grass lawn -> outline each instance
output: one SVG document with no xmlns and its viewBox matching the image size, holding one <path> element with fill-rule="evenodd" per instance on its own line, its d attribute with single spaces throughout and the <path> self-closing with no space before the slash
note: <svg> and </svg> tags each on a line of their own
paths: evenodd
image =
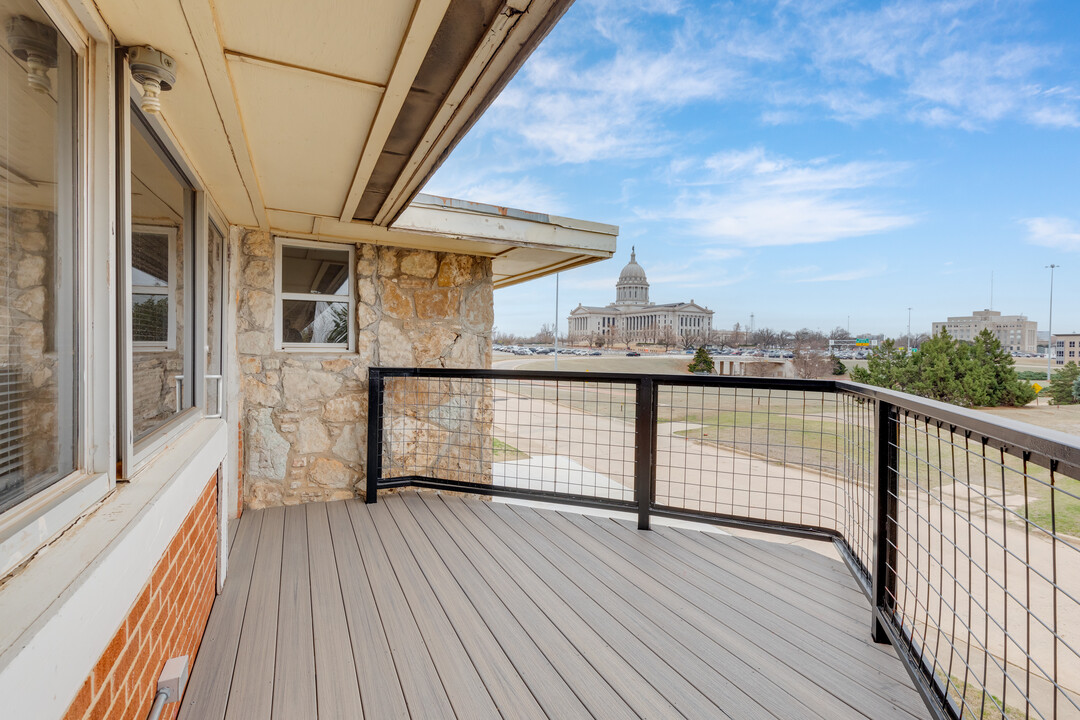
<svg viewBox="0 0 1080 720">
<path fill-rule="evenodd" d="M 497 438 L 493 438 L 493 462 L 504 462 L 528 459 L 529 455 L 506 443 Z"/>
</svg>

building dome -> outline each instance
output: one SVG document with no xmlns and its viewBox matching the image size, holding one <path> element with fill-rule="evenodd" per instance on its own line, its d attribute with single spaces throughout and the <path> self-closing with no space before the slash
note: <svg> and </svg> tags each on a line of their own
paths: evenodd
<svg viewBox="0 0 1080 720">
<path fill-rule="evenodd" d="M 639 282 L 646 282 L 646 275 L 644 270 L 636 261 L 636 253 L 633 247 L 630 261 L 623 269 L 620 274 L 619 281 L 622 282 L 630 281 Z"/>
<path fill-rule="evenodd" d="M 649 286 L 644 269 L 636 261 L 636 255 L 635 248 L 632 248 L 631 258 L 629 263 L 623 268 L 616 286 L 617 294 L 616 304 L 648 304 L 648 290 Z"/>
</svg>

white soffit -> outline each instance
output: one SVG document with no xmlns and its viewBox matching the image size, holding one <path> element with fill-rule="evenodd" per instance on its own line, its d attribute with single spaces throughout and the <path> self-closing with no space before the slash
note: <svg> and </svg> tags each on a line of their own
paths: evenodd
<svg viewBox="0 0 1080 720">
<path fill-rule="evenodd" d="M 267 209 L 278 209 L 317 215 L 334 215 L 338 213 L 354 173 L 355 164 L 363 145 L 363 136 L 356 130 L 370 126 L 381 97 L 381 91 L 371 86 L 325 75 L 228 56 L 228 63 L 256 172 Z"/>
<path fill-rule="evenodd" d="M 411 0 L 398 1 L 376 0 L 304 0 L 300 2 L 268 2 L 264 0 L 229 0 L 214 4 L 222 43 L 228 50 L 316 71 L 360 80 L 385 86 L 388 81 L 416 3 Z"/>
</svg>

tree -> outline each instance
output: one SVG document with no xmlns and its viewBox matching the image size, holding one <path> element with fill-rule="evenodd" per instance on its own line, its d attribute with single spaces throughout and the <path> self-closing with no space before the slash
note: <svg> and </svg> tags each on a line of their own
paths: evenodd
<svg viewBox="0 0 1080 720">
<path fill-rule="evenodd" d="M 838 326 L 829 333 L 829 340 L 841 340 L 850 339 L 851 337 L 850 333 L 843 327 Z"/>
<path fill-rule="evenodd" d="M 553 343 L 555 336 L 555 329 L 551 324 L 545 323 L 541 327 L 538 333 L 533 337 L 533 342 L 542 343 Z"/>
<path fill-rule="evenodd" d="M 1070 362 L 1053 374 L 1046 392 L 1050 397 L 1050 404 L 1059 405 L 1076 404 L 1077 400 L 1073 393 L 1074 388 L 1080 377 L 1080 366 L 1074 362 Z"/>
<path fill-rule="evenodd" d="M 797 341 L 793 353 L 792 367 L 799 378 L 808 379 L 824 377 L 832 371 L 833 363 L 825 354 L 821 342 L 808 339 L 803 341 Z"/>
<path fill-rule="evenodd" d="M 1011 356 L 1002 349 L 999 341 L 993 334 L 985 330 L 970 344 L 959 343 L 943 330 L 940 334 L 923 342 L 918 351 L 898 350 L 894 341 L 888 340 L 874 350 L 868 358 L 867 368 L 852 368 L 851 376 L 854 381 L 885 387 L 963 406 L 1023 406 L 1034 398 L 1034 391 L 1028 384 L 1018 378 Z"/>
<path fill-rule="evenodd" d="M 679 341 L 679 339 L 673 327 L 666 325 L 662 329 L 657 340 L 664 345 L 665 351 L 677 345 Z"/>
<path fill-rule="evenodd" d="M 832 371 L 833 376 L 841 376 L 847 373 L 847 367 L 836 355 L 830 355 L 830 362 L 833 364 Z"/>
<path fill-rule="evenodd" d="M 1080 376 L 1074 382 L 1072 391 L 1073 397 L 1075 401 L 1080 402 Z"/>
<path fill-rule="evenodd" d="M 693 358 L 688 367 L 689 371 L 695 373 L 707 373 L 711 374 L 715 373 L 715 364 L 711 357 L 706 350 L 704 346 L 699 346 Z"/>
</svg>

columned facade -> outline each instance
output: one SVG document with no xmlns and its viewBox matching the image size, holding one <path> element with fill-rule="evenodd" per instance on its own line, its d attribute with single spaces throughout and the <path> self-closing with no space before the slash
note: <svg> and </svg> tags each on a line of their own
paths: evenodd
<svg viewBox="0 0 1080 720">
<path fill-rule="evenodd" d="M 649 284 L 644 270 L 636 261 L 636 251 L 632 249 L 630 261 L 623 269 L 616 284 L 616 302 L 602 307 L 592 307 L 580 305 L 571 312 L 568 318 L 568 336 L 572 342 L 593 342 L 602 337 L 607 344 L 618 342 L 706 342 L 712 330 L 713 311 L 693 301 L 657 304 L 649 300 Z"/>
</svg>

